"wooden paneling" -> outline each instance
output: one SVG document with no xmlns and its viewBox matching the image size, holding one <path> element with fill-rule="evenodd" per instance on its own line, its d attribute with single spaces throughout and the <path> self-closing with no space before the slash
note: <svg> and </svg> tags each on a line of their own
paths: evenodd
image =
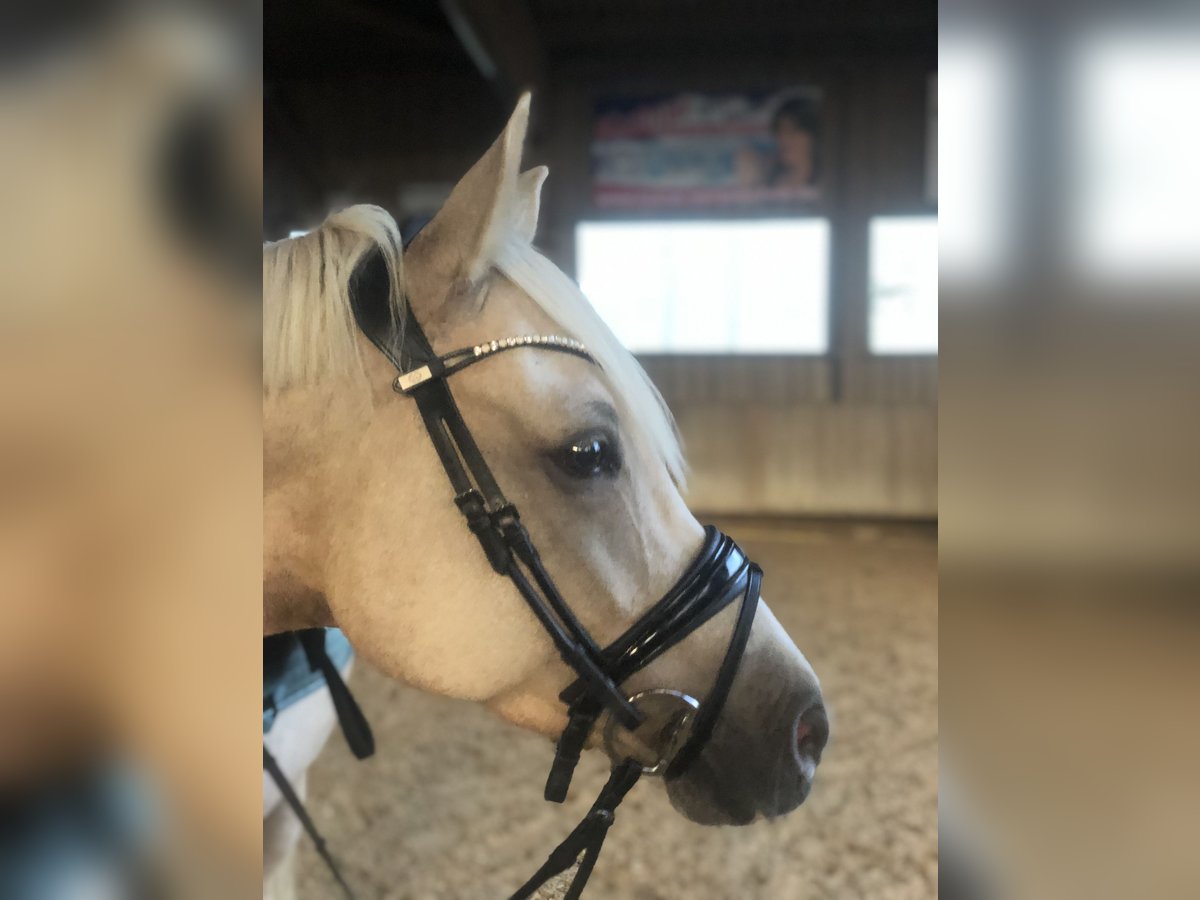
<svg viewBox="0 0 1200 900">
<path fill-rule="evenodd" d="M 717 513 L 749 513 L 889 516 L 926 518 L 937 514 L 937 409 L 926 406 L 857 405 L 735 406 L 718 403 L 687 403 L 674 407 L 691 466 L 689 505 L 698 510 Z"/>
<path fill-rule="evenodd" d="M 738 404 L 749 402 L 768 407 L 827 402 L 831 399 L 830 361 L 822 358 L 735 356 L 664 356 L 640 356 L 640 361 L 672 408 L 694 403 L 719 402 Z"/>
<path fill-rule="evenodd" d="M 909 405 L 936 406 L 938 368 L 937 359 L 928 357 L 858 357 L 844 367 L 840 399 L 851 404 Z"/>
</svg>

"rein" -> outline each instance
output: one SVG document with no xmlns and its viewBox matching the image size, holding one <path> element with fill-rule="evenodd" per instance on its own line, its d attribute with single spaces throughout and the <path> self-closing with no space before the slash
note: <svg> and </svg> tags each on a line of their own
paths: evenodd
<svg viewBox="0 0 1200 900">
<path fill-rule="evenodd" d="M 351 304 L 358 327 L 397 369 L 393 390 L 414 400 L 452 488 L 454 501 L 496 573 L 510 580 L 552 640 L 561 658 L 578 676 L 559 696 L 567 707 L 568 723 L 560 737 L 544 791 L 546 801 L 563 802 L 584 745 L 603 713 L 609 714 L 603 742 L 614 763 L 612 774 L 583 821 L 558 845 L 538 872 L 510 898 L 527 900 L 545 883 L 580 861 L 566 900 L 579 898 L 592 872 L 617 807 L 644 773 L 674 779 L 684 774 L 706 745 L 726 702 L 750 634 L 759 599 L 762 572 L 727 535 L 708 525 L 700 552 L 673 587 L 619 638 L 602 648 L 574 614 L 543 563 L 516 507 L 505 497 L 461 413 L 449 386 L 450 376 L 501 353 L 516 350 L 543 350 L 569 354 L 599 365 L 579 340 L 555 335 L 525 335 L 506 338 L 437 355 L 408 304 L 403 323 L 395 323 L 389 301 L 391 282 L 381 254 L 375 252 L 360 265 L 351 283 Z M 703 702 L 671 689 L 652 689 L 629 697 L 621 684 L 741 597 L 741 604 L 724 659 Z"/>
</svg>

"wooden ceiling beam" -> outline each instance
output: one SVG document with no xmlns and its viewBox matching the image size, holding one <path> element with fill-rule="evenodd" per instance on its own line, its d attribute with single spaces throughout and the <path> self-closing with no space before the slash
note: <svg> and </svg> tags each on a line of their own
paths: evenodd
<svg viewBox="0 0 1200 900">
<path fill-rule="evenodd" d="M 441 0 L 441 6 L 454 32 L 474 64 L 506 103 L 511 103 L 523 90 L 537 91 L 545 84 L 545 55 L 535 22 L 525 0 Z"/>
</svg>

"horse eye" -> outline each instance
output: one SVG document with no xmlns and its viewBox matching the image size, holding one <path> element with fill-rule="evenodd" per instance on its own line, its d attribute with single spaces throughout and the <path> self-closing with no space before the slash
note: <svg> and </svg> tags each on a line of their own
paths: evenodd
<svg viewBox="0 0 1200 900">
<path fill-rule="evenodd" d="M 559 452 L 559 462 L 564 471 L 572 477 L 581 480 L 614 475 L 620 468 L 621 462 L 616 443 L 605 434 L 588 432 L 572 438 Z"/>
</svg>

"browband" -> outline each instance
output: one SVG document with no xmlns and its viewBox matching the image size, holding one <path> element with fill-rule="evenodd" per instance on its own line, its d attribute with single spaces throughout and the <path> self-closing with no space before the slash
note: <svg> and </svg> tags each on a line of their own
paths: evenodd
<svg viewBox="0 0 1200 900">
<path fill-rule="evenodd" d="M 434 378 L 446 378 L 496 353 L 521 347 L 535 347 L 573 354 L 594 362 L 584 345 L 577 340 L 556 335 L 523 335 L 503 339 L 452 351 L 439 357 L 435 357 L 425 364 L 399 375 L 394 382 L 394 388 L 401 393 L 410 394 L 419 386 Z"/>
</svg>

